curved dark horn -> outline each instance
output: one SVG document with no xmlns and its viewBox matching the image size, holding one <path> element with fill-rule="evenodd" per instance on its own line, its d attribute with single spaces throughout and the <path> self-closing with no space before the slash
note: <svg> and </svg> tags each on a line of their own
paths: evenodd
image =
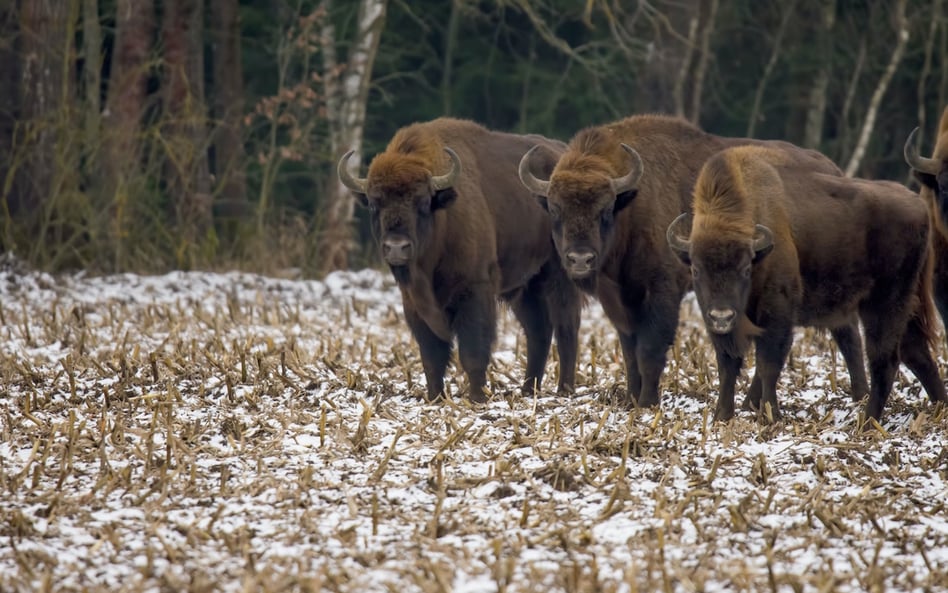
<svg viewBox="0 0 948 593">
<path fill-rule="evenodd" d="M 367 179 L 353 177 L 349 171 L 347 166 L 349 160 L 355 151 L 350 149 L 339 161 L 337 167 L 337 173 L 340 180 L 346 187 L 355 192 L 365 194 Z"/>
<path fill-rule="evenodd" d="M 757 252 L 770 247 L 774 244 L 774 239 L 772 231 L 767 227 L 760 224 L 755 224 L 755 232 L 752 249 Z"/>
<path fill-rule="evenodd" d="M 679 252 L 690 253 L 691 241 L 683 238 L 682 234 L 678 232 L 681 229 L 686 229 L 692 225 L 692 214 L 687 212 L 679 215 L 669 226 L 666 232 L 666 239 L 670 247 L 674 250 Z"/>
<path fill-rule="evenodd" d="M 617 194 L 625 192 L 635 188 L 644 170 L 644 166 L 641 157 L 637 151 L 625 143 L 619 144 L 627 154 L 628 153 L 632 160 L 632 166 L 630 171 L 625 175 L 621 177 L 612 179 L 611 183 L 614 193 Z"/>
<path fill-rule="evenodd" d="M 916 145 L 916 137 L 919 129 L 917 126 L 910 134 L 905 144 L 903 153 L 905 161 L 916 171 L 933 175 L 937 175 L 940 169 L 940 165 L 936 159 L 926 158 L 920 156 Z"/>
<path fill-rule="evenodd" d="M 521 182 L 530 192 L 544 197 L 548 195 L 550 182 L 538 179 L 531 173 L 529 164 L 533 154 L 539 147 L 539 145 L 535 145 L 523 156 L 520 162 L 518 171 Z"/>
<path fill-rule="evenodd" d="M 443 190 L 452 187 L 455 183 L 462 169 L 460 158 L 452 149 L 445 147 L 444 149 L 450 158 L 452 163 L 452 168 L 447 174 L 436 176 L 432 174 L 431 181 L 431 185 L 434 190 Z"/>
</svg>

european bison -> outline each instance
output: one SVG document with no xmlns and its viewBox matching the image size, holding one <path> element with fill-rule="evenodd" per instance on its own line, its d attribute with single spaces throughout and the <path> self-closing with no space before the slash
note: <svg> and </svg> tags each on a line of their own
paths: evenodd
<svg viewBox="0 0 948 593">
<path fill-rule="evenodd" d="M 341 158 L 337 167 L 339 178 L 370 211 L 372 231 L 401 291 L 405 317 L 420 348 L 430 400 L 443 395 L 445 369 L 448 365 L 453 337 L 457 336 L 460 362 L 469 379 L 469 399 L 483 402 L 487 368 L 496 331 L 496 296 L 509 302 L 527 337 L 527 375 L 521 389 L 529 393 L 541 383 L 554 331 L 559 349 L 559 391 L 570 391 L 574 384 L 581 302 L 580 293 L 570 284 L 554 253 L 548 217 L 518 181 L 516 159 L 536 143 L 545 148 L 536 166 L 549 173 L 565 144 L 534 135 L 522 136 L 491 131 L 470 121 L 443 118 L 399 129 L 385 150 L 371 161 L 366 179 L 354 178 L 347 169 L 351 151 Z"/>
<path fill-rule="evenodd" d="M 681 214 L 668 228 L 667 239 L 674 252 L 691 269 L 696 296 L 717 356 L 721 388 L 714 418 L 730 419 L 734 412 L 734 385 L 751 339 L 756 343 L 757 372 L 762 382 L 760 400 L 752 403 L 763 420 L 779 416 L 775 385 L 790 348 L 794 326 L 845 327 L 857 313 L 864 325 L 872 386 L 865 414 L 879 420 L 889 394 L 900 359 L 915 373 L 933 401 L 945 401 L 946 395 L 929 348 L 932 336 L 931 270 L 928 264 L 928 221 L 925 205 L 910 191 L 897 183 L 849 179 L 815 172 L 792 161 L 784 151 L 750 146 L 729 149 L 712 157 L 703 167 L 694 190 L 694 212 L 688 239 L 690 214 Z"/>
<path fill-rule="evenodd" d="M 664 243 L 667 226 L 680 214 L 691 211 L 692 189 L 702 164 L 712 155 L 729 146 L 755 143 L 778 147 L 812 169 L 842 175 L 837 166 L 821 154 L 778 141 L 769 142 L 713 136 L 677 117 L 641 115 L 577 132 L 546 182 L 531 173 L 532 150 L 521 159 L 520 176 L 523 184 L 539 197 L 553 220 L 553 238 L 567 273 L 580 288 L 597 296 L 605 312 L 618 331 L 627 371 L 627 403 L 647 406 L 659 404 L 659 380 L 666 362 L 666 354 L 675 337 L 681 298 L 690 286 L 690 275 Z M 852 323 L 833 332 L 851 372 L 853 393 L 860 396 L 868 391 L 858 324 L 854 318 Z"/>
<path fill-rule="evenodd" d="M 944 323 L 948 328 L 948 108 L 945 108 L 940 121 L 934 152 L 932 158 L 921 157 L 916 146 L 917 128 L 910 134 L 904 148 L 905 159 L 912 169 L 921 186 L 920 194 L 928 207 L 932 230 L 931 240 L 933 264 L 933 293 L 935 304 Z"/>
</svg>

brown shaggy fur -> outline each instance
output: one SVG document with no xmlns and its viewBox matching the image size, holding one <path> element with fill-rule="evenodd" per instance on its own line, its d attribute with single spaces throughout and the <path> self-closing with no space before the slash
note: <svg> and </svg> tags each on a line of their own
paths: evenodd
<svg viewBox="0 0 948 593">
<path fill-rule="evenodd" d="M 688 270 L 678 262 L 665 242 L 665 230 L 678 214 L 691 211 L 692 191 L 702 165 L 709 157 L 727 147 L 748 144 L 763 145 L 786 151 L 795 163 L 830 174 L 841 175 L 839 168 L 823 155 L 782 142 L 720 137 L 707 133 L 681 118 L 659 115 L 636 115 L 605 125 L 583 129 L 575 135 L 549 178 L 548 207 L 555 218 L 554 239 L 565 268 L 570 269 L 570 254 L 595 252 L 596 267 L 592 273 L 574 272 L 574 281 L 584 290 L 595 295 L 619 333 L 628 377 L 627 402 L 645 406 L 659 404 L 659 380 L 677 327 L 679 302 L 691 284 Z M 620 146 L 623 142 L 639 153 L 645 169 L 634 191 L 616 197 L 609 181 L 629 173 L 630 157 Z"/>
<path fill-rule="evenodd" d="M 748 146 L 728 149 L 712 157 L 704 166 L 696 184 L 690 253 L 681 255 L 702 271 L 694 285 L 702 310 L 726 305 L 741 313 L 763 331 L 757 339 L 757 364 L 762 381 L 760 398 L 750 404 L 768 403 L 777 414 L 776 379 L 784 364 L 795 324 L 846 329 L 857 311 L 866 326 L 872 381 L 867 413 L 878 419 L 888 396 L 895 370 L 893 355 L 901 350 L 903 360 L 921 380 L 933 401 L 945 401 L 945 390 L 926 342 L 931 334 L 931 311 L 926 290 L 931 277 L 927 245 L 927 218 L 925 209 L 905 187 L 889 182 L 874 182 L 830 176 L 799 167 L 784 151 Z M 712 334 L 721 370 L 721 390 L 715 417 L 726 418 L 733 414 L 734 381 L 744 352 L 732 349 L 743 344 L 742 327 L 737 327 L 736 336 Z M 742 280 L 739 268 L 751 261 L 750 246 L 758 223 L 773 233 L 773 249 L 753 264 L 753 276 Z"/>
<path fill-rule="evenodd" d="M 468 377 L 471 399 L 483 400 L 487 368 L 496 330 L 496 298 L 508 301 L 527 335 L 527 375 L 521 389 L 529 393 L 541 384 L 553 334 L 560 353 L 559 390 L 568 391 L 573 389 L 581 300 L 578 291 L 567 279 L 550 240 L 550 221 L 533 196 L 519 183 L 517 168 L 518 159 L 536 143 L 545 149 L 538 157 L 539 172 L 548 174 L 565 144 L 536 135 L 524 136 L 495 132 L 469 121 L 443 118 L 402 128 L 393 137 L 385 151 L 375 156 L 369 167 L 364 192 L 355 196 L 371 208 L 372 230 L 382 251 L 407 244 L 411 254 L 407 263 L 401 253 L 390 266 L 401 288 L 405 317 L 420 348 L 430 399 L 441 397 L 453 339 L 457 338 L 460 363 Z M 452 188 L 434 191 L 430 178 L 450 172 L 453 163 L 444 148 L 453 149 L 461 163 L 461 171 Z"/>
</svg>

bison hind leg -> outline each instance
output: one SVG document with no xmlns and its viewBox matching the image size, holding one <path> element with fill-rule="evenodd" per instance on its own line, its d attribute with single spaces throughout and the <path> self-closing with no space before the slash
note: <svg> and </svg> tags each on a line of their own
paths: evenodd
<svg viewBox="0 0 948 593">
<path fill-rule="evenodd" d="M 900 346 L 900 353 L 902 361 L 915 375 L 926 391 L 932 402 L 948 402 L 945 386 L 941 380 L 936 363 L 929 348 L 926 338 L 915 323 L 910 323 L 905 334 L 903 335 Z"/>
<path fill-rule="evenodd" d="M 530 395 L 540 390 L 546 363 L 552 343 L 553 329 L 546 300 L 536 289 L 536 285 L 532 282 L 530 286 L 524 289 L 510 301 L 510 305 L 518 321 L 523 328 L 526 336 L 527 355 L 526 376 L 521 388 L 523 395 Z"/>
<path fill-rule="evenodd" d="M 489 283 L 473 285 L 470 291 L 458 302 L 454 320 L 454 329 L 457 335 L 459 360 L 462 367 L 467 375 L 469 384 L 469 400 L 476 402 L 484 402 L 487 398 L 487 370 L 496 333 L 497 304 Z"/>
<path fill-rule="evenodd" d="M 421 317 L 412 311 L 406 310 L 405 315 L 413 336 L 419 347 L 427 384 L 427 399 L 432 402 L 441 400 L 444 393 L 444 377 L 451 353 L 451 343 L 440 338 L 431 330 Z"/>
</svg>

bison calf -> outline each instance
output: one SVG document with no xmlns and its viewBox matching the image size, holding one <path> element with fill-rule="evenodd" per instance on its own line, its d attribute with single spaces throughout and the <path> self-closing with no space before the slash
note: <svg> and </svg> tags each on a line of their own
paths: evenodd
<svg viewBox="0 0 948 593">
<path fill-rule="evenodd" d="M 559 390 L 570 391 L 574 385 L 581 297 L 569 282 L 555 255 L 548 218 L 518 179 L 517 160 L 529 147 L 539 144 L 545 149 L 536 166 L 548 172 L 565 145 L 536 135 L 522 136 L 490 131 L 472 122 L 444 118 L 399 129 L 384 152 L 374 156 L 365 179 L 354 178 L 346 169 L 352 151 L 343 156 L 338 165 L 339 178 L 369 210 L 373 234 L 401 290 L 405 318 L 420 349 L 430 400 L 441 397 L 453 338 L 457 337 L 460 363 L 468 376 L 471 400 L 483 401 L 488 363 L 496 331 L 496 296 L 509 302 L 527 337 L 527 370 L 522 389 L 530 392 L 541 383 L 554 332 L 560 355 Z"/>
<path fill-rule="evenodd" d="M 752 402 L 763 420 L 779 416 L 775 387 L 791 345 L 794 325 L 836 328 L 848 326 L 856 313 L 864 324 L 871 379 L 867 416 L 879 419 L 887 399 L 900 358 L 917 375 L 933 401 L 945 401 L 945 391 L 929 349 L 932 335 L 932 308 L 929 294 L 931 272 L 928 262 L 928 223 L 925 205 L 911 192 L 896 183 L 855 180 L 814 172 L 791 162 L 786 153 L 760 147 L 738 147 L 716 154 L 703 166 L 694 190 L 694 214 L 681 214 L 668 228 L 667 241 L 679 258 L 691 268 L 695 292 L 717 357 L 721 387 L 714 418 L 727 420 L 734 414 L 734 385 L 751 339 L 756 343 L 757 372 L 761 382 L 758 402 Z"/>
</svg>

